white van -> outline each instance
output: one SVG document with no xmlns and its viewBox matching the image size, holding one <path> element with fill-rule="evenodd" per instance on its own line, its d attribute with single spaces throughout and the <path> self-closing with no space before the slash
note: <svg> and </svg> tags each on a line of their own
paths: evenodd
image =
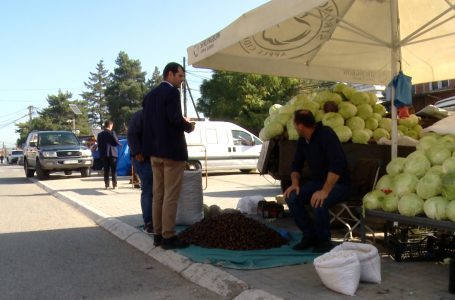
<svg viewBox="0 0 455 300">
<path fill-rule="evenodd" d="M 189 156 L 188 163 L 191 169 L 200 169 L 209 171 L 238 169 L 245 173 L 247 173 L 256 169 L 259 156 L 261 151 L 262 141 L 254 135 L 241 127 L 229 122 L 213 121 L 196 121 L 195 130 L 189 134 L 185 133 Z"/>
</svg>

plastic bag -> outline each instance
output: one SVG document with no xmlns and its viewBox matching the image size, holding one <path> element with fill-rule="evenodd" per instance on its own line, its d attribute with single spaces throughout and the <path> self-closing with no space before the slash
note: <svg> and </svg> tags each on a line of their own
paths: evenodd
<svg viewBox="0 0 455 300">
<path fill-rule="evenodd" d="M 439 134 L 442 135 L 448 134 L 455 135 L 455 116 L 449 116 L 437 122 L 430 126 L 423 129 L 424 132 L 429 132 L 431 131 Z"/>
<path fill-rule="evenodd" d="M 247 196 L 240 199 L 239 200 L 236 207 L 240 212 L 247 214 L 256 214 L 257 212 L 257 206 L 259 201 L 265 201 L 264 197 L 260 195 L 256 195 L 252 196 Z"/>
<path fill-rule="evenodd" d="M 202 173 L 200 169 L 196 171 L 185 171 L 183 176 L 181 193 L 178 202 L 176 221 L 176 225 L 191 225 L 203 219 L 204 218 L 203 205 L 202 178 Z"/>
<path fill-rule="evenodd" d="M 360 281 L 364 282 L 377 283 L 381 283 L 381 267 L 380 258 L 378 250 L 375 246 L 369 244 L 346 242 L 344 242 L 331 250 L 331 252 L 335 252 L 339 251 L 348 250 L 354 251 L 358 257 L 360 264 Z"/>
<path fill-rule="evenodd" d="M 355 293 L 359 284 L 360 276 L 360 265 L 358 257 L 354 251 L 346 250 L 341 250 L 334 252 L 329 252 L 318 257 L 314 261 L 315 268 L 323 284 L 328 288 L 339 293 L 351 296 L 354 296 Z"/>
</svg>

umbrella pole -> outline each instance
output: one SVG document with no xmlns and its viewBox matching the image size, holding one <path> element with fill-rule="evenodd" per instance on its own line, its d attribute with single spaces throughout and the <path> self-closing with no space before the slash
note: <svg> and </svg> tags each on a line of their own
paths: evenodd
<svg viewBox="0 0 455 300">
<path fill-rule="evenodd" d="M 398 73 L 399 69 L 397 64 L 401 61 L 400 42 L 399 22 L 398 13 L 398 0 L 393 0 L 390 2 L 391 8 L 391 37 L 392 41 L 391 46 L 391 75 L 392 81 Z M 394 104 L 394 100 L 396 92 L 393 84 L 392 83 L 391 96 L 391 113 L 392 121 L 391 144 L 391 159 L 397 158 L 397 142 L 398 138 L 397 121 L 397 110 Z"/>
</svg>

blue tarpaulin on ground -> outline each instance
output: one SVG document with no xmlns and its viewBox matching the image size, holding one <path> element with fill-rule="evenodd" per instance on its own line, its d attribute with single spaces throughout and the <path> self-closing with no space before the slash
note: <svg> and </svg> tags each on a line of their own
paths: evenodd
<svg viewBox="0 0 455 300">
<path fill-rule="evenodd" d="M 131 163 L 130 152 L 128 144 L 126 139 L 123 139 L 119 140 L 120 144 L 122 145 L 118 146 L 118 150 L 117 171 L 117 175 L 120 176 L 124 176 L 131 175 Z"/>
<path fill-rule="evenodd" d="M 218 266 L 235 269 L 261 269 L 300 264 L 312 263 L 314 259 L 321 254 L 312 253 L 311 249 L 304 251 L 297 251 L 292 249 L 292 246 L 299 242 L 302 236 L 299 232 L 289 232 L 291 239 L 290 244 L 276 248 L 260 250 L 229 250 L 214 248 L 205 248 L 193 245 L 187 248 L 180 249 L 176 249 L 177 252 L 191 259 L 192 261 L 202 263 L 209 263 Z"/>
</svg>

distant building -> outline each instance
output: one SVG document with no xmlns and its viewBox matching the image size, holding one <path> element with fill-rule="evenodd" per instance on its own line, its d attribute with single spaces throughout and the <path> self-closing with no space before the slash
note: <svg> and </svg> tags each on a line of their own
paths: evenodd
<svg viewBox="0 0 455 300">
<path fill-rule="evenodd" d="M 455 96 L 455 78 L 450 80 L 445 80 L 419 84 L 413 85 L 413 105 L 416 111 L 418 111 L 426 106 L 435 104 L 438 101 L 450 97 Z"/>
</svg>

